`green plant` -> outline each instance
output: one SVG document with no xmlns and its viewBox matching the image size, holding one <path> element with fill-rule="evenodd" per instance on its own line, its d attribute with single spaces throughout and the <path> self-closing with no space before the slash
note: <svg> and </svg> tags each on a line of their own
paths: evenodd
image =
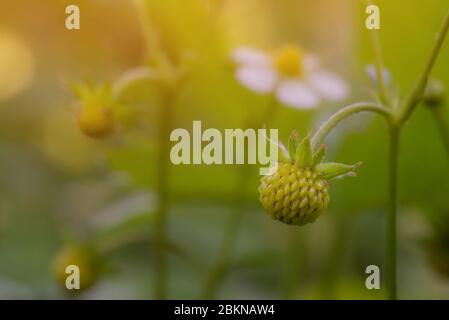
<svg viewBox="0 0 449 320">
<path fill-rule="evenodd" d="M 325 138 L 341 121 L 354 114 L 361 112 L 371 112 L 383 116 L 387 124 L 389 135 L 389 186 L 388 190 L 389 200 L 389 207 L 386 221 L 387 223 L 387 277 L 388 295 L 390 299 L 397 299 L 397 229 L 396 225 L 397 215 L 397 177 L 400 133 L 405 124 L 412 114 L 416 107 L 423 99 L 429 78 L 439 52 L 446 36 L 449 26 L 449 14 L 445 19 L 429 58 L 419 79 L 414 88 L 403 101 L 394 103 L 388 94 L 383 78 L 383 69 L 381 56 L 380 44 L 377 33 L 374 29 L 373 34 L 373 41 L 376 57 L 376 81 L 378 85 L 378 102 L 368 102 L 356 103 L 343 108 L 336 113 L 321 125 L 312 138 L 312 145 L 315 151 L 322 144 Z M 435 101 L 435 93 L 430 100 Z M 427 96 L 427 103 L 429 100 L 429 96 Z"/>
</svg>

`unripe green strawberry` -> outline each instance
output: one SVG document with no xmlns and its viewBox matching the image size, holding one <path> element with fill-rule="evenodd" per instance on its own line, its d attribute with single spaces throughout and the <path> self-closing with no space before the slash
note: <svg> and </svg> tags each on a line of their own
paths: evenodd
<svg viewBox="0 0 449 320">
<path fill-rule="evenodd" d="M 324 156 L 324 146 L 321 146 L 313 155 L 310 139 L 306 138 L 300 142 L 297 134 L 295 131 L 291 136 L 289 142 L 289 153 L 284 153 L 274 172 L 263 177 L 259 186 L 260 200 L 265 210 L 273 219 L 278 220 L 287 224 L 302 225 L 313 222 L 321 215 L 328 206 L 330 197 L 328 191 L 330 185 L 329 181 L 330 179 L 350 173 L 354 174 L 354 169 L 361 164 L 350 166 L 337 163 L 320 163 Z"/>
<path fill-rule="evenodd" d="M 264 208 L 272 218 L 288 224 L 303 225 L 307 223 L 312 222 L 327 208 L 329 201 L 328 189 L 329 185 L 327 181 L 323 179 L 311 168 L 300 168 L 291 163 L 279 163 L 277 171 L 271 175 L 263 176 L 259 189 L 260 195 L 260 200 Z"/>
</svg>

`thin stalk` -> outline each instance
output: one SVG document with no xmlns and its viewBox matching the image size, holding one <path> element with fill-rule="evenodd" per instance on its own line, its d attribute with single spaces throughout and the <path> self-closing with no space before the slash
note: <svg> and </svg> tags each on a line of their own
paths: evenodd
<svg viewBox="0 0 449 320">
<path fill-rule="evenodd" d="M 148 67 L 138 67 L 126 71 L 116 80 L 114 82 L 112 86 L 112 93 L 115 99 L 119 100 L 126 92 L 129 88 L 135 85 L 140 82 L 147 81 L 157 81 L 158 77 L 157 73 L 152 69 Z"/>
<path fill-rule="evenodd" d="M 392 117 L 392 113 L 390 109 L 381 106 L 375 103 L 367 102 L 361 102 L 352 104 L 341 109 L 333 115 L 325 122 L 323 123 L 312 138 L 312 144 L 314 147 L 318 147 L 329 133 L 333 129 L 343 120 L 348 117 L 356 113 L 363 112 L 370 112 L 377 113 L 383 116 L 388 120 Z"/>
<path fill-rule="evenodd" d="M 310 280 L 308 267 L 307 244 L 307 239 L 305 234 L 298 231 L 296 227 L 292 227 L 287 229 L 287 242 L 284 246 L 285 251 L 282 266 L 282 271 L 279 275 L 281 279 L 281 299 L 298 299 L 299 289 L 305 289 L 308 280 Z"/>
<path fill-rule="evenodd" d="M 418 103 L 421 101 L 429 77 L 441 48 L 444 41 L 449 28 L 449 11 L 444 20 L 443 24 L 429 58 L 421 75 L 418 82 L 408 97 L 405 101 L 394 120 L 399 124 L 404 123 L 409 117 Z"/>
<path fill-rule="evenodd" d="M 449 160 L 449 128 L 444 118 L 443 111 L 441 107 L 433 107 L 435 108 L 430 108 L 431 111 L 435 122 L 438 128 L 440 135 L 442 141 L 447 155 Z"/>
<path fill-rule="evenodd" d="M 231 257 L 236 245 L 239 226 L 240 226 L 243 216 L 244 195 L 248 185 L 250 174 L 247 166 L 241 165 L 237 176 L 235 190 L 237 190 L 233 203 L 231 215 L 225 228 L 225 232 L 218 255 L 218 259 L 212 267 L 206 279 L 202 294 L 203 298 L 208 299 L 213 299 L 216 295 L 218 289 L 221 283 L 224 278 L 229 267 Z M 267 108 L 259 123 L 254 127 L 261 127 L 269 122 L 271 122 L 277 112 L 279 105 L 273 97 L 271 97 Z M 251 118 L 255 117 L 251 114 L 246 121 L 247 125 L 253 122 Z"/>
<path fill-rule="evenodd" d="M 335 228 L 333 240 L 330 249 L 329 255 L 322 279 L 321 293 L 323 299 L 333 299 L 337 298 L 338 279 L 342 266 L 343 258 L 345 251 L 345 244 L 347 232 L 347 222 L 346 215 L 342 212 L 337 212 L 336 215 Z"/>
<path fill-rule="evenodd" d="M 374 51 L 375 57 L 375 68 L 376 76 L 378 87 L 379 97 L 382 103 L 389 106 L 389 101 L 384 78 L 383 73 L 383 65 L 382 52 L 379 34 L 379 31 L 376 29 L 370 31 L 371 35 L 371 40 Z M 372 4 L 372 1 L 368 1 L 369 4 Z"/>
<path fill-rule="evenodd" d="M 154 237 L 155 237 L 154 246 L 155 265 L 154 292 L 156 299 L 165 299 L 167 295 L 168 272 L 167 265 L 166 254 L 165 250 L 167 241 L 167 219 L 168 197 L 168 173 L 169 169 L 168 164 L 170 163 L 169 154 L 169 138 L 171 126 L 173 97 L 171 89 L 166 91 L 164 97 L 162 107 L 160 110 L 159 145 L 159 155 L 157 165 L 157 181 L 158 203 L 159 207 L 155 216 Z"/>
<path fill-rule="evenodd" d="M 217 260 L 211 269 L 207 277 L 205 285 L 202 294 L 204 299 L 211 299 L 215 298 L 217 291 L 229 268 L 231 258 L 237 242 L 238 230 L 243 217 L 244 193 L 246 189 L 249 176 L 249 172 L 245 165 L 241 165 L 236 181 L 236 186 L 240 191 L 236 193 L 228 223 L 226 224 L 224 236 L 220 246 Z"/>
<path fill-rule="evenodd" d="M 388 173 L 389 177 L 388 183 L 389 203 L 388 215 L 386 220 L 387 240 L 386 264 L 387 274 L 387 282 L 388 298 L 391 300 L 397 300 L 397 279 L 396 275 L 397 271 L 397 176 L 398 162 L 399 140 L 399 128 L 392 125 L 389 126 L 389 163 L 388 165 L 389 169 Z"/>
</svg>

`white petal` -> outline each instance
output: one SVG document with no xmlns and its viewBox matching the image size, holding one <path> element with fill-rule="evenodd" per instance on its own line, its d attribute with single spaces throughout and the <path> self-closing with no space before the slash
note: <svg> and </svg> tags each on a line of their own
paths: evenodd
<svg viewBox="0 0 449 320">
<path fill-rule="evenodd" d="M 236 77 L 239 82 L 251 90 L 257 93 L 266 93 L 271 92 L 274 88 L 278 78 L 278 76 L 274 69 L 269 67 L 253 66 L 243 66 L 236 69 Z"/>
<path fill-rule="evenodd" d="M 320 63 L 319 58 L 313 55 L 306 55 L 303 60 L 303 67 L 306 72 L 307 73 L 311 73 L 316 71 L 320 66 Z"/>
<path fill-rule="evenodd" d="M 241 46 L 233 50 L 231 54 L 232 58 L 235 62 L 239 64 L 252 65 L 264 65 L 268 66 L 270 64 L 270 60 L 268 55 L 262 51 L 253 48 Z"/>
<path fill-rule="evenodd" d="M 336 75 L 332 73 L 323 70 L 319 70 L 310 74 L 308 80 L 313 87 L 320 95 L 324 99 L 332 101 L 336 101 L 344 99 L 349 93 L 349 88 L 345 81 Z"/>
<path fill-rule="evenodd" d="M 371 64 L 366 66 L 365 69 L 371 81 L 375 84 L 377 84 L 377 79 L 376 68 L 375 66 Z M 387 86 L 388 85 L 389 85 L 391 81 L 391 74 L 388 69 L 384 68 L 382 68 L 382 74 L 383 80 Z"/>
<path fill-rule="evenodd" d="M 276 91 L 276 95 L 279 100 L 286 105 L 294 108 L 303 109 L 312 109 L 318 106 L 320 102 L 319 96 L 308 86 L 303 81 L 290 79 L 291 80 L 283 80 L 280 84 Z"/>
</svg>

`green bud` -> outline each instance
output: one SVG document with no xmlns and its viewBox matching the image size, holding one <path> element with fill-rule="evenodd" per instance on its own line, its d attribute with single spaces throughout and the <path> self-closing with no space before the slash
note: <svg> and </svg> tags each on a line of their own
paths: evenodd
<svg viewBox="0 0 449 320">
<path fill-rule="evenodd" d="M 442 105 L 444 101 L 445 97 L 445 87 L 444 85 L 441 81 L 434 79 L 428 81 L 428 83 L 424 92 L 423 99 L 423 103 L 428 107 L 438 107 Z"/>
</svg>

